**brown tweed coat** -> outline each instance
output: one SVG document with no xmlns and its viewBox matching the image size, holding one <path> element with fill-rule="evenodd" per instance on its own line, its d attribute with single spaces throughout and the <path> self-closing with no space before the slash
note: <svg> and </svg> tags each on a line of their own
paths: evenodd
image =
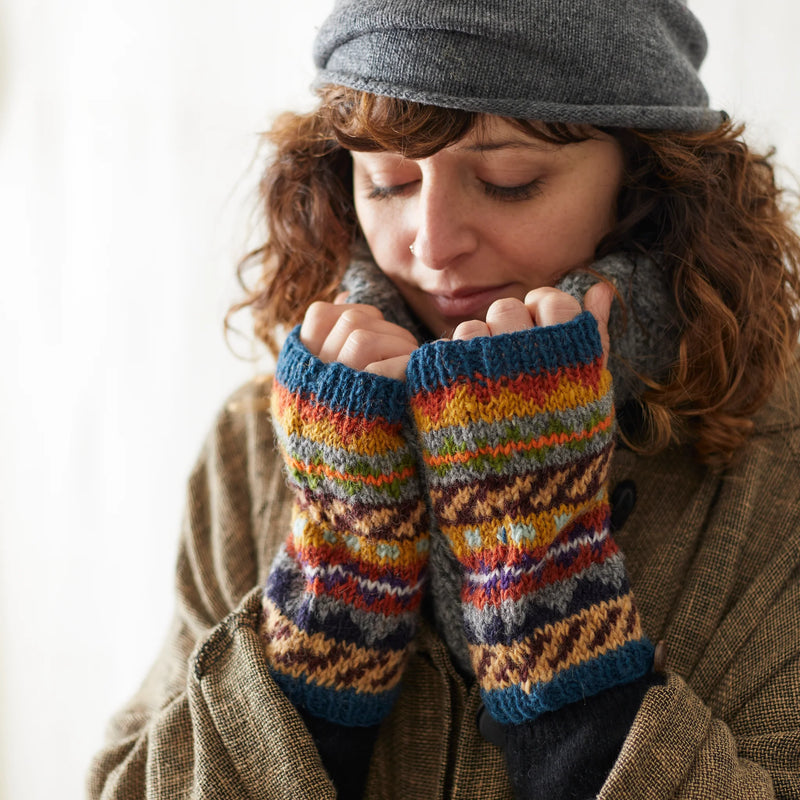
<svg viewBox="0 0 800 800">
<path fill-rule="evenodd" d="M 650 688 L 616 764 L 601 791 L 602 798 L 800 798 L 800 411 L 773 406 L 760 413 L 755 434 L 732 469 L 720 477 L 698 466 L 686 452 L 676 449 L 646 459 L 622 448 L 615 455 L 612 483 L 633 478 L 638 490 L 638 503 L 617 538 L 623 548 L 645 628 L 651 639 L 667 642 L 667 685 Z M 161 655 L 135 697 L 111 722 L 105 747 L 93 761 L 88 785 L 90 798 L 322 799 L 336 796 L 299 715 L 269 677 L 257 632 L 260 593 L 274 552 L 287 533 L 290 504 L 272 439 L 265 384 L 255 383 L 238 392 L 222 411 L 191 476 L 177 566 L 175 619 Z M 443 643 L 432 628 L 423 623 L 396 708 L 382 728 L 370 768 L 368 798 L 505 798 L 511 795 L 501 752 L 481 738 L 474 721 L 480 698 L 454 670 Z"/>
</svg>

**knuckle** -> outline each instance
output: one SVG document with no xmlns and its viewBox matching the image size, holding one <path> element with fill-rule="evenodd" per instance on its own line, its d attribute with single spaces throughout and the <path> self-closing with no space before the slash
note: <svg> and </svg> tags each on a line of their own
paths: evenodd
<svg viewBox="0 0 800 800">
<path fill-rule="evenodd" d="M 471 338 L 487 334 L 487 328 L 486 324 L 478 320 L 469 320 L 460 323 L 455 329 L 453 333 L 453 338 Z"/>
<path fill-rule="evenodd" d="M 316 301 L 310 305 L 305 314 L 301 326 L 300 339 L 314 352 L 318 351 L 331 329 L 333 322 L 331 315 L 331 304 L 320 301 Z"/>
<path fill-rule="evenodd" d="M 339 320 L 341 324 L 352 326 L 356 326 L 362 323 L 365 315 L 360 309 L 354 308 L 346 308 L 341 314 Z"/>
<path fill-rule="evenodd" d="M 505 316 L 519 313 L 520 309 L 524 308 L 522 302 L 514 298 L 501 298 L 492 302 L 487 312 L 487 316 L 490 314 L 497 317 Z"/>
<path fill-rule="evenodd" d="M 347 337 L 346 344 L 351 351 L 361 350 L 372 341 L 373 337 L 369 331 L 362 328 L 356 328 L 349 333 Z"/>
<path fill-rule="evenodd" d="M 530 303 L 539 302 L 550 293 L 557 291 L 554 287 L 547 286 L 543 286 L 531 290 L 526 294 L 525 301 L 526 304 Z"/>
<path fill-rule="evenodd" d="M 565 316 L 570 317 L 577 315 L 581 309 L 580 303 L 572 296 L 560 291 L 553 291 L 543 296 L 540 301 L 540 307 L 551 315 L 559 317 Z"/>
<path fill-rule="evenodd" d="M 310 330 L 318 328 L 327 315 L 327 304 L 320 301 L 315 301 L 307 309 L 303 319 L 303 327 Z"/>
</svg>

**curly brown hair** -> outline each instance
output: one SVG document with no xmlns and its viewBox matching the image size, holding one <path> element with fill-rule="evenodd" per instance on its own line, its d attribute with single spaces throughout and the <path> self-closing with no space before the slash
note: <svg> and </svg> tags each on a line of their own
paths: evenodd
<svg viewBox="0 0 800 800">
<path fill-rule="evenodd" d="M 620 251 L 640 252 L 659 259 L 670 278 L 682 325 L 678 360 L 663 383 L 643 375 L 649 388 L 640 399 L 647 426 L 636 446 L 652 453 L 674 442 L 690 441 L 702 462 L 715 466 L 727 464 L 753 429 L 752 416 L 784 380 L 790 364 L 794 364 L 800 321 L 800 239 L 791 226 L 791 214 L 776 183 L 770 156 L 753 152 L 742 140 L 743 127 L 727 121 L 711 132 L 646 131 L 627 129 L 603 129 L 621 143 L 626 162 L 615 227 L 597 244 L 596 258 Z M 247 296 L 228 313 L 251 307 L 256 335 L 275 351 L 274 328 L 299 323 L 311 301 L 333 298 L 354 248 L 363 241 L 354 209 L 350 150 L 390 150 L 421 159 L 459 140 L 481 120 L 480 114 L 414 103 L 333 86 L 321 90 L 319 108 L 306 114 L 281 115 L 264 138 L 273 151 L 259 186 L 267 237 L 265 243 L 242 259 L 238 272 Z M 591 127 L 508 120 L 529 133 L 557 145 L 581 141 L 593 135 Z M 247 289 L 243 273 L 254 266 L 259 272 L 255 286 Z"/>
</svg>

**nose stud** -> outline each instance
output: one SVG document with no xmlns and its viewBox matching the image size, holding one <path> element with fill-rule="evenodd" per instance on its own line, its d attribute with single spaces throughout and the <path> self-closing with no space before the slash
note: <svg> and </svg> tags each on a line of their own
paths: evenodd
<svg viewBox="0 0 800 800">
<path fill-rule="evenodd" d="M 413 243 L 409 245 L 409 250 L 413 256 L 414 254 L 415 256 L 415 247 Z"/>
</svg>

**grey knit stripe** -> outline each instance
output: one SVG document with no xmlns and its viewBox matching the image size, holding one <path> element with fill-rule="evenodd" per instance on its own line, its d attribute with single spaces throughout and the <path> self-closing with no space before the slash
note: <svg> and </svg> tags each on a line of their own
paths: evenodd
<svg viewBox="0 0 800 800">
<path fill-rule="evenodd" d="M 287 434 L 280 428 L 277 437 L 281 447 L 295 459 L 308 463 L 321 460 L 326 464 L 342 471 L 350 471 L 354 465 L 366 465 L 377 474 L 387 475 L 399 469 L 400 462 L 404 459 L 408 460 L 409 449 L 390 451 L 386 454 L 369 454 L 328 445 L 298 434 Z"/>
<path fill-rule="evenodd" d="M 575 461 L 576 456 L 594 456 L 608 447 L 613 435 L 610 430 L 596 434 L 591 438 L 575 444 L 574 448 L 567 448 L 562 444 L 546 447 L 537 448 L 535 452 L 523 450 L 516 451 L 495 460 L 488 457 L 459 463 L 456 468 L 429 469 L 425 475 L 429 488 L 445 488 L 465 481 L 465 474 L 470 481 L 482 479 L 491 476 L 503 475 L 509 478 L 568 466 Z"/>
<path fill-rule="evenodd" d="M 528 453 L 519 453 L 509 457 L 499 468 L 488 462 L 479 465 L 472 463 L 467 466 L 460 464 L 458 469 L 446 470 L 442 475 L 430 470 L 426 473 L 427 486 L 431 489 L 443 489 L 456 485 L 484 479 L 488 477 L 502 475 L 510 480 L 516 477 L 568 467 L 575 462 L 576 452 L 564 451 L 563 446 L 543 449 L 536 454 L 540 457 L 536 459 Z M 608 447 L 608 436 L 594 438 L 583 445 L 579 456 L 594 457 Z"/>
<path fill-rule="evenodd" d="M 519 630 L 524 626 L 526 618 L 532 615 L 538 607 L 565 616 L 576 589 L 586 589 L 586 582 L 593 581 L 603 584 L 611 591 L 619 592 L 627 587 L 627 574 L 622 557 L 618 554 L 601 563 L 594 563 L 580 573 L 562 581 L 547 585 L 540 590 L 516 601 L 510 600 L 504 601 L 498 606 L 486 604 L 480 610 L 470 603 L 461 604 L 466 629 L 472 634 L 477 641 L 487 641 L 497 635 L 497 631 L 514 632 Z"/>
<path fill-rule="evenodd" d="M 594 401 L 576 408 L 545 410 L 535 414 L 501 419 L 491 422 L 479 420 L 469 420 L 469 425 L 459 424 L 425 432 L 425 446 L 431 453 L 450 452 L 454 443 L 460 449 L 474 451 L 488 444 L 493 446 L 508 442 L 529 441 L 554 432 L 581 433 L 591 426 L 592 420 L 596 422 L 611 416 L 613 409 L 613 399 L 609 392 Z"/>
<path fill-rule="evenodd" d="M 366 465 L 377 474 L 385 476 L 401 468 L 399 462 L 405 454 L 389 456 L 355 455 L 342 449 L 329 447 L 295 434 L 288 436 L 279 428 L 275 433 L 280 447 L 293 458 L 308 464 L 320 459 L 328 466 L 343 473 L 351 472 L 355 474 L 358 466 Z M 419 492 L 419 486 L 415 477 L 400 482 L 396 488 L 397 495 L 389 495 L 385 489 L 360 482 L 358 488 L 358 501 L 366 505 L 384 505 L 389 500 L 399 502 L 416 498 Z M 353 491 L 342 481 L 325 477 L 325 489 L 327 493 L 344 501 L 353 500 Z"/>
<path fill-rule="evenodd" d="M 359 486 L 356 492 L 349 491 L 347 486 L 342 482 L 326 479 L 324 487 L 325 494 L 338 500 L 351 503 L 357 498 L 359 504 L 366 506 L 385 506 L 407 501 L 413 501 L 419 497 L 419 488 L 414 479 L 399 485 L 398 496 L 391 495 L 383 489 L 364 484 Z M 289 483 L 296 485 L 292 477 Z"/>
</svg>

